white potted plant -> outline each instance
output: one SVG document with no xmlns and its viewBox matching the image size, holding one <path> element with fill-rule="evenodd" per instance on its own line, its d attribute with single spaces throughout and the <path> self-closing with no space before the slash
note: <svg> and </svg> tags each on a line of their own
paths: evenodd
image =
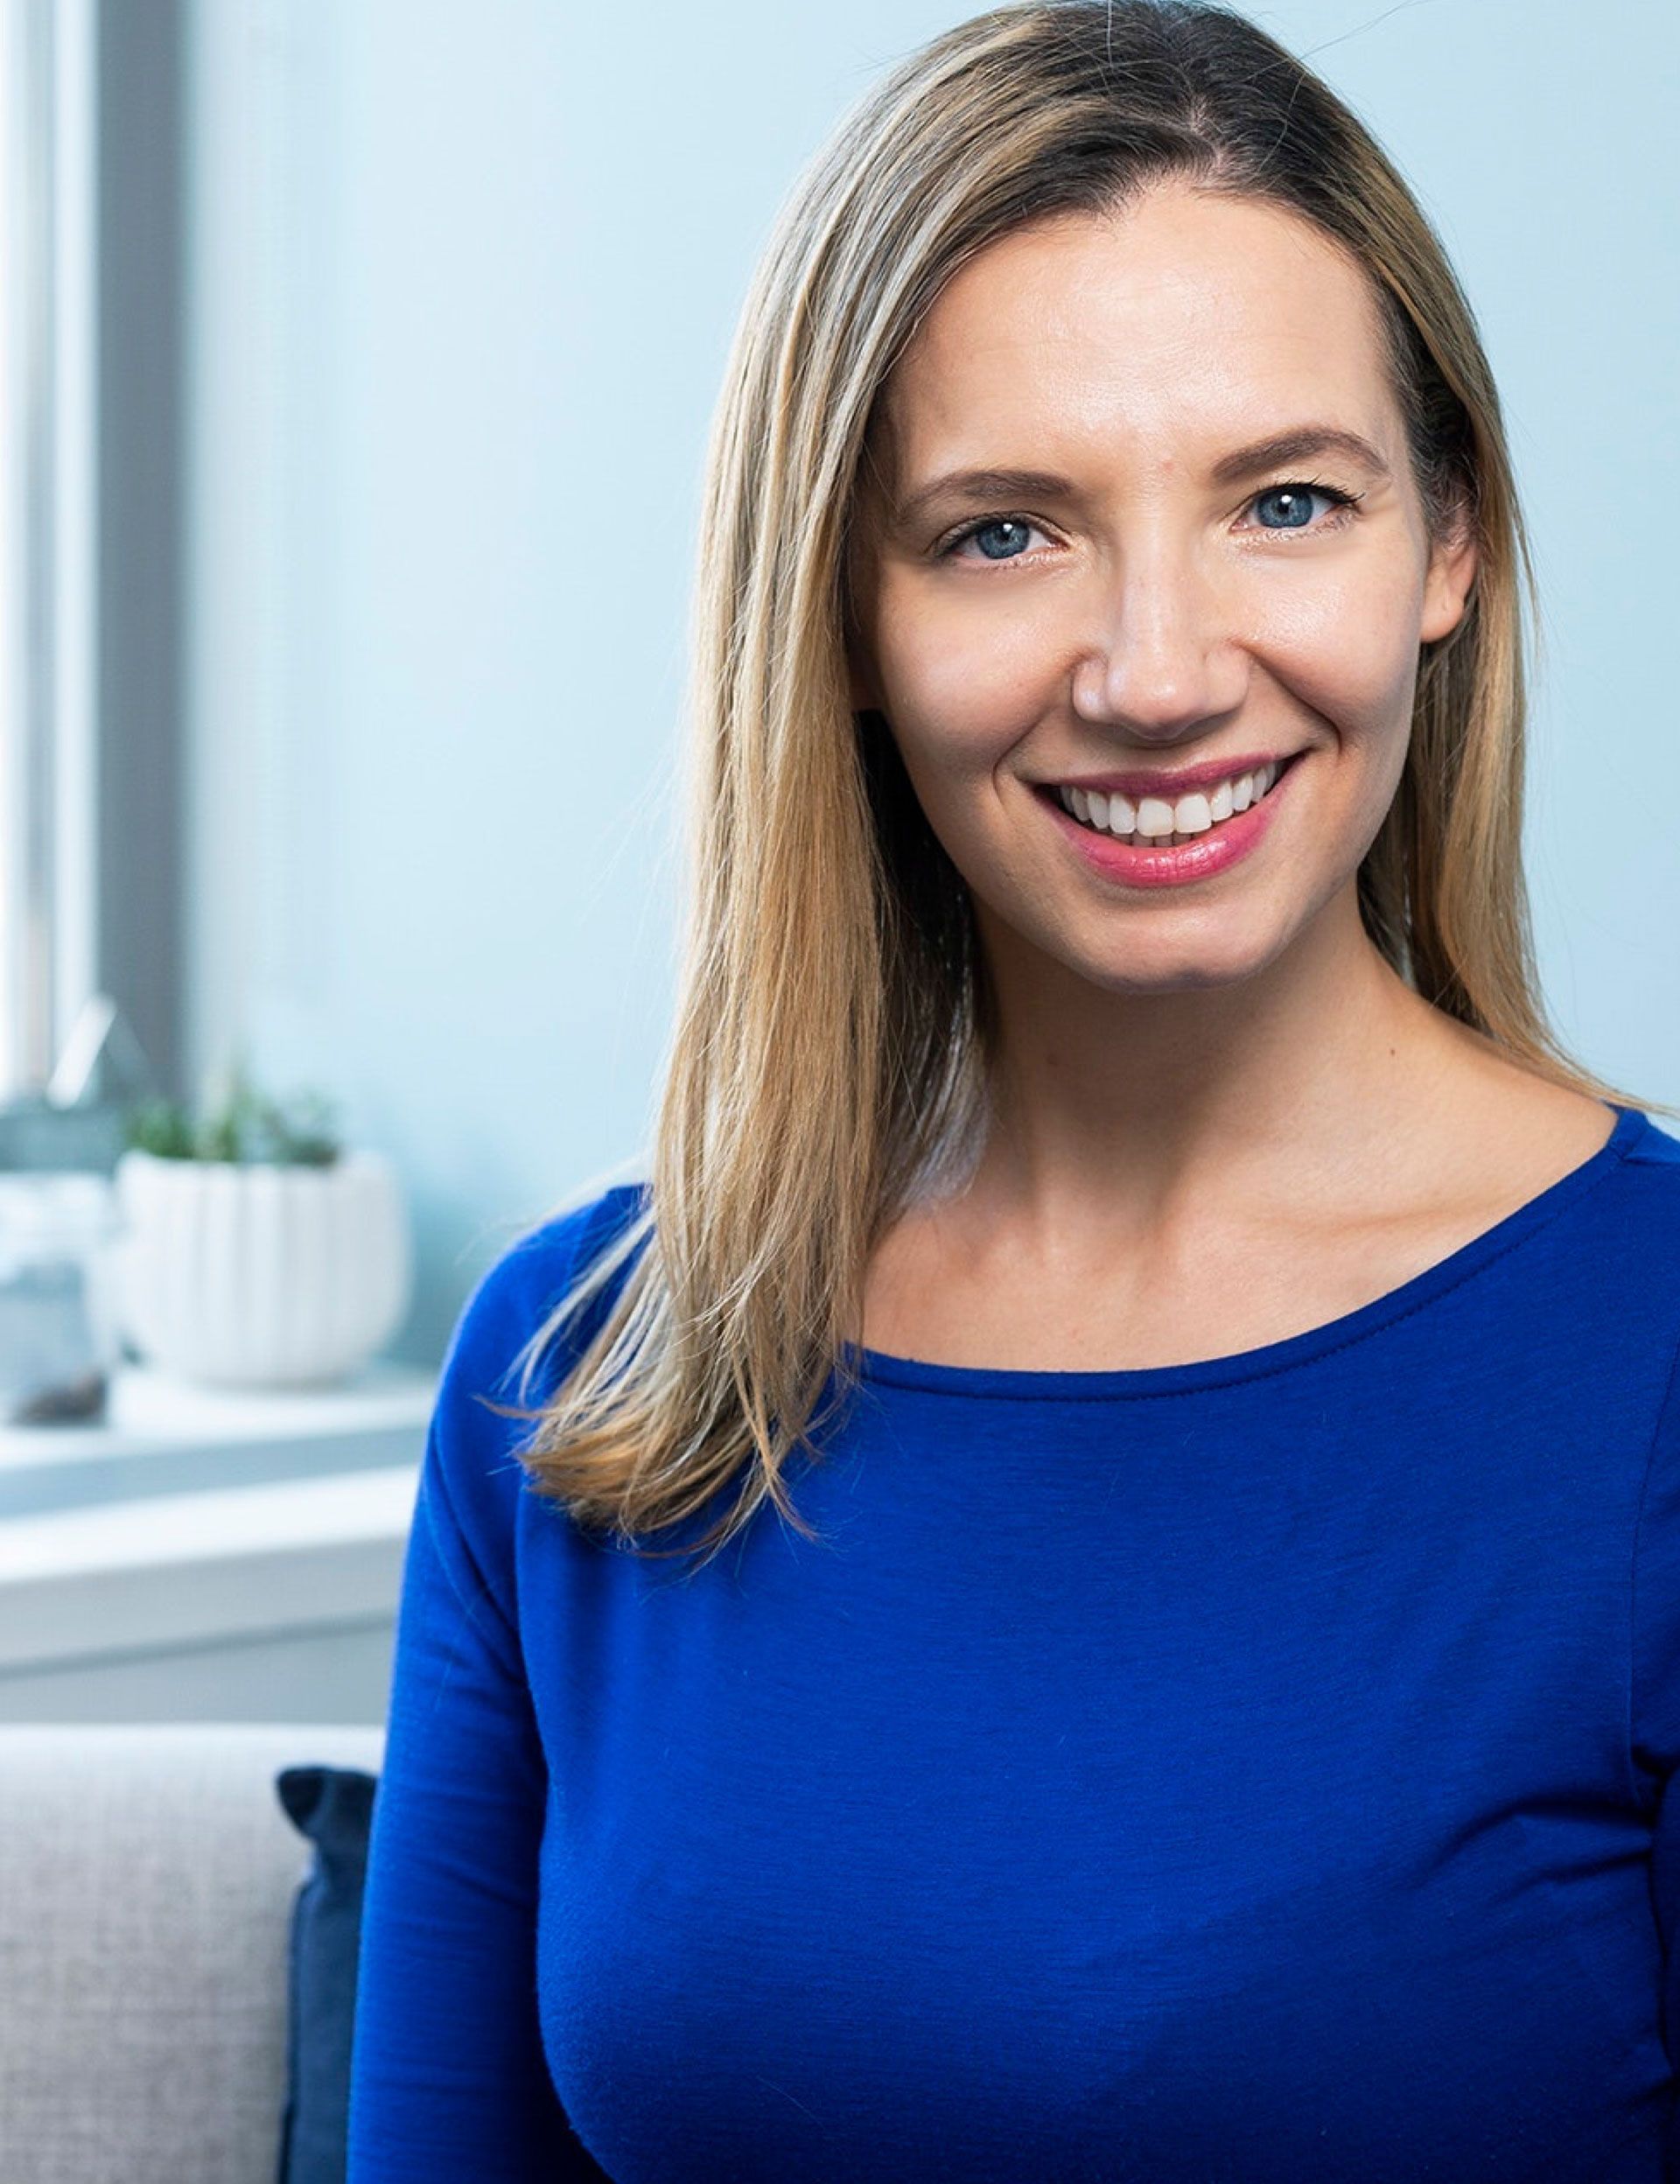
<svg viewBox="0 0 1680 2184">
<path fill-rule="evenodd" d="M 236 1062 L 221 1095 L 195 1119 L 177 1102 L 150 1100 L 132 1115 L 115 1174 L 121 1230 L 113 1248 L 115 1306 L 122 1332 L 146 1362 L 187 1380 L 229 1388 L 290 1388 L 337 1384 L 365 1365 L 393 1332 L 409 1305 L 413 1263 L 405 1210 L 395 1172 L 382 1154 L 342 1149 L 323 1100 L 311 1094 L 285 1108 L 259 1095 Z"/>
</svg>

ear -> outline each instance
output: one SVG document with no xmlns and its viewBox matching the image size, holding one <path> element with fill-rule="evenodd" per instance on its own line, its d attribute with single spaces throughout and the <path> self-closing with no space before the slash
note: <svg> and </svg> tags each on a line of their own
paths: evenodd
<svg viewBox="0 0 1680 2184">
<path fill-rule="evenodd" d="M 1463 618 L 1480 562 L 1474 528 L 1466 510 L 1460 506 L 1449 534 L 1433 547 L 1425 578 L 1420 639 L 1424 643 L 1436 641 L 1452 633 Z"/>
</svg>

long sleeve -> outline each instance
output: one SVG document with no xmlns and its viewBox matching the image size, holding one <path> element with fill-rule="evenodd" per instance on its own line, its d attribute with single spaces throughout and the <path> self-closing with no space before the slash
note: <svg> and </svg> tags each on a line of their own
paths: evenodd
<svg viewBox="0 0 1680 2184">
<path fill-rule="evenodd" d="M 572 2133 L 553 2085 L 541 2042 L 536 1984 L 539 1858 L 548 1777 L 512 1600 L 514 1503 L 521 1475 L 502 1437 L 509 1430 L 478 1403 L 529 1327 L 509 1328 L 508 1297 L 521 1290 L 514 1254 L 493 1267 L 465 1308 L 445 1366 L 426 1444 L 402 1582 L 383 1765 L 374 1802 L 361 1936 L 351 2085 L 347 2177 L 357 2184 L 556 2184 L 605 2176 Z"/>
<path fill-rule="evenodd" d="M 1632 1689 L 1634 1757 L 1656 1796 L 1651 1861 L 1651 1900 L 1664 1955 L 1660 2018 L 1662 2035 L 1671 2062 L 1680 2066 L 1680 1355 L 1676 1357 L 1651 1450 L 1638 1530 L 1634 1575 L 1634 1654 Z M 1670 2112 L 1665 2152 L 1667 2174 L 1680 2178 L 1680 2104 Z"/>
</svg>

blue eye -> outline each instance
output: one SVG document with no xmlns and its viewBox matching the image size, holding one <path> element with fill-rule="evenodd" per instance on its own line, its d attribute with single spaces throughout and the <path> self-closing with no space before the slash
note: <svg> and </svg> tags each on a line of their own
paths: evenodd
<svg viewBox="0 0 1680 2184">
<path fill-rule="evenodd" d="M 947 553 L 954 553 L 956 547 L 971 538 L 979 543 L 988 534 L 1012 533 L 1020 535 L 1036 528 L 1027 520 L 1014 515 L 984 519 L 970 525 L 950 540 L 943 550 Z M 983 544 L 981 550 L 984 557 L 992 561 L 1018 557 L 1017 554 L 1009 551 L 993 552 Z"/>
<path fill-rule="evenodd" d="M 1356 497 L 1327 486 L 1303 481 L 1287 481 L 1264 490 L 1251 505 L 1258 509 L 1271 502 L 1283 511 L 1283 521 L 1274 524 L 1262 520 L 1262 529 L 1303 529 L 1312 525 L 1312 500 L 1316 495 L 1340 508 L 1350 507 Z"/>
<path fill-rule="evenodd" d="M 1279 522 L 1261 521 L 1258 528 L 1271 533 L 1336 528 L 1362 496 L 1319 481 L 1286 480 L 1264 490 L 1247 505 L 1259 510 L 1270 503 L 1282 516 Z M 959 558 L 959 550 L 972 540 L 979 548 L 982 557 L 993 564 L 1020 558 L 1026 536 L 1040 529 L 1031 520 L 1016 513 L 971 520 L 932 550 L 938 561 Z M 1314 525 L 1312 503 L 1315 498 L 1328 503 L 1334 514 Z"/>
</svg>

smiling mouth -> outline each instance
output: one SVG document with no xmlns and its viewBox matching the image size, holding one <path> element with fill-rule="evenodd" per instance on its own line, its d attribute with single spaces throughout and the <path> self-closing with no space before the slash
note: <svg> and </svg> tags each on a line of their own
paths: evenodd
<svg viewBox="0 0 1680 2184">
<path fill-rule="evenodd" d="M 1253 773 L 1236 775 L 1206 790 L 1187 793 L 1174 800 L 1109 795 L 1053 784 L 1037 784 L 1034 792 L 1082 828 L 1143 848 L 1173 848 L 1220 833 L 1226 822 L 1263 802 L 1274 792 L 1279 780 L 1306 753 L 1299 751 L 1281 762 L 1273 762 Z"/>
</svg>

